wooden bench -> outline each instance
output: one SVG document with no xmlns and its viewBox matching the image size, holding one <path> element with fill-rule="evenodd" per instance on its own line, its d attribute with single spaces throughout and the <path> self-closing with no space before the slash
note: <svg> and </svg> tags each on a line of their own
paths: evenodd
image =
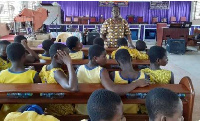
<svg viewBox="0 0 200 121">
<path fill-rule="evenodd" d="M 0 84 L 0 104 L 23 104 L 27 103 L 32 104 L 46 104 L 50 103 L 59 104 L 86 104 L 88 99 L 92 92 L 98 89 L 102 89 L 104 87 L 100 84 L 79 84 L 79 92 L 70 92 L 64 89 L 58 84 Z M 189 77 L 185 77 L 181 79 L 179 84 L 153 84 L 143 88 L 135 88 L 137 89 L 131 91 L 130 93 L 147 93 L 152 89 L 159 87 L 166 88 L 171 90 L 177 93 L 185 94 L 186 96 L 182 99 L 183 103 L 183 114 L 185 121 L 192 121 L 192 116 L 194 100 L 195 93 L 194 90 L 192 83 Z M 129 115 L 125 115 L 127 119 L 127 121 L 148 121 L 148 116 L 146 115 L 134 114 L 136 115 L 130 114 Z M 122 100 L 124 104 L 145 104 L 145 99 L 132 99 L 128 98 L 125 96 L 121 96 Z M 67 115 L 69 116 L 61 117 L 57 117 L 62 121 L 66 121 L 64 120 L 73 121 L 78 121 L 85 118 L 88 118 L 88 116 L 80 115 Z M 7 93 L 32 93 L 34 94 L 30 97 L 25 99 L 23 98 L 15 98 L 15 99 L 7 97 Z M 65 96 L 62 98 L 56 98 L 52 99 L 46 98 L 40 96 L 40 93 L 65 93 Z"/>
<path fill-rule="evenodd" d="M 35 47 L 30 47 L 32 50 L 39 54 L 43 54 L 44 53 L 44 49 Z M 111 55 L 112 52 L 118 48 L 106 48 L 106 51 L 108 55 Z M 85 55 L 89 55 L 88 54 L 89 47 L 86 47 L 82 48 L 82 50 L 83 51 Z"/>
<path fill-rule="evenodd" d="M 110 71 L 119 70 L 121 70 L 117 67 L 118 63 L 113 59 L 108 59 L 106 65 L 104 67 Z M 44 63 L 39 62 L 33 63 L 28 63 L 24 65 L 29 66 L 34 66 L 35 68 L 35 70 L 39 72 L 43 66 L 51 63 L 52 62 L 48 60 Z M 150 65 L 150 60 L 132 60 L 133 65 L 134 69 L 138 70 L 138 65 Z M 88 63 L 90 61 L 87 59 L 79 59 L 77 60 L 72 60 L 73 65 L 83 65 Z M 67 70 L 66 66 L 64 64 L 63 69 L 63 70 Z M 110 66 L 112 65 L 115 65 L 115 67 Z"/>
</svg>

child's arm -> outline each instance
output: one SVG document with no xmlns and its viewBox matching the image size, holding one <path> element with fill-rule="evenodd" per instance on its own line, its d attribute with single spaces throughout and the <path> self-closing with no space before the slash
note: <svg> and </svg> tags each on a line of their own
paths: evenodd
<svg viewBox="0 0 200 121">
<path fill-rule="evenodd" d="M 174 75 L 172 71 L 171 73 L 171 77 L 170 84 L 174 84 Z"/>
<path fill-rule="evenodd" d="M 41 83 L 41 80 L 38 73 L 36 73 L 34 79 L 33 78 L 34 82 L 35 83 Z"/>
<path fill-rule="evenodd" d="M 144 87 L 150 84 L 144 80 L 138 80 L 132 83 L 124 85 L 116 84 L 114 84 L 114 83 L 110 78 L 107 70 L 105 69 L 104 68 L 101 74 L 101 80 L 102 84 L 105 88 L 106 89 L 107 89 L 116 93 L 120 95 L 123 95 L 129 92 L 138 87 Z"/>
<path fill-rule="evenodd" d="M 39 54 L 37 54 L 32 50 L 28 47 L 26 40 L 22 40 L 22 42 L 21 42 L 24 47 L 30 54 L 29 53 L 26 57 L 26 61 L 29 62 L 35 62 L 35 61 L 40 59 L 38 55 Z"/>
<path fill-rule="evenodd" d="M 74 69 L 72 65 L 72 62 L 70 57 L 67 53 L 62 51 L 58 51 L 58 56 L 67 66 L 68 71 L 69 75 L 69 80 L 66 76 L 62 71 L 57 71 L 54 73 L 54 77 L 57 82 L 65 89 L 69 90 L 70 91 L 78 91 L 78 82 L 77 77 L 75 73 Z"/>
</svg>

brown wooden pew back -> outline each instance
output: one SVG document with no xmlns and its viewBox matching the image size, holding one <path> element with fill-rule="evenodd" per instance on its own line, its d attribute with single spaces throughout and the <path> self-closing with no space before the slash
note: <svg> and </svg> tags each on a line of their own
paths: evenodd
<svg viewBox="0 0 200 121">
<path fill-rule="evenodd" d="M 29 47 L 38 54 L 40 54 L 44 53 L 44 49 L 43 48 L 33 47 Z M 111 55 L 112 52 L 118 48 L 106 48 L 106 51 L 108 55 Z M 81 49 L 87 57 L 88 53 L 89 47 L 85 47 Z"/>
<path fill-rule="evenodd" d="M 111 59 L 108 59 L 106 65 L 104 67 L 110 71 L 120 70 L 119 67 L 116 67 L 118 64 L 115 60 Z M 30 63 L 24 64 L 27 66 L 34 66 L 36 71 L 38 71 L 39 72 L 44 65 L 47 65 L 51 63 L 51 61 L 47 60 L 49 61 L 47 61 L 44 63 L 38 62 L 34 63 Z M 132 60 L 132 62 L 134 69 L 138 70 L 138 65 L 150 65 L 150 61 L 148 60 Z M 72 60 L 72 64 L 75 65 L 83 65 L 88 63 L 90 61 L 87 59 L 82 59 L 78 60 Z M 65 65 L 62 66 L 64 67 L 62 67 L 64 71 L 67 71 L 67 69 Z M 111 67 L 113 66 L 111 65 L 115 65 L 115 67 Z"/>
<path fill-rule="evenodd" d="M 79 92 L 70 92 L 66 90 L 65 90 L 58 84 L 0 84 L 0 104 L 22 104 L 26 103 L 33 104 L 46 104 L 50 103 L 59 104 L 86 104 L 88 99 L 92 92 L 98 89 L 102 89 L 104 87 L 100 84 L 79 84 Z M 131 91 L 130 93 L 147 93 L 152 89 L 159 87 L 170 89 L 176 93 L 182 93 L 186 94 L 186 98 L 182 99 L 183 103 L 183 115 L 185 119 L 185 121 L 192 121 L 192 116 L 194 100 L 195 93 L 194 90 L 192 83 L 189 77 L 185 77 L 183 78 L 182 78 L 179 84 L 153 84 L 143 88 L 135 88 L 137 89 Z M 34 95 L 29 98 L 25 99 L 20 98 L 12 99 L 6 96 L 7 93 L 34 93 L 32 94 Z M 145 103 L 145 99 L 129 99 L 125 97 L 127 96 L 121 96 L 122 100 L 124 104 L 143 104 Z M 67 120 L 72 121 L 78 121 L 85 118 L 88 118 L 88 116 L 78 115 L 67 115 L 69 116 L 61 117 L 57 117 L 63 121 Z M 62 98 L 57 98 L 53 99 L 45 98 L 38 95 L 41 93 L 65 93 L 65 96 Z M 148 120 L 148 116 L 146 115 L 124 115 L 127 117 L 127 121 L 141 121 Z"/>
</svg>

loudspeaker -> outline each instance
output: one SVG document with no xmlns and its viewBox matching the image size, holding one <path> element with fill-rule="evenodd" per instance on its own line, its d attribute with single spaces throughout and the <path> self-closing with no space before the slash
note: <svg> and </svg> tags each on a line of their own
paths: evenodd
<svg viewBox="0 0 200 121">
<path fill-rule="evenodd" d="M 91 32 L 89 33 L 88 34 L 86 38 L 86 45 L 93 45 L 93 41 L 96 37 L 100 37 L 100 34 L 96 32 L 95 33 Z"/>
<path fill-rule="evenodd" d="M 168 39 L 167 42 L 166 50 L 170 53 L 179 54 L 184 54 L 186 49 L 185 42 L 185 40 L 183 39 Z"/>
</svg>

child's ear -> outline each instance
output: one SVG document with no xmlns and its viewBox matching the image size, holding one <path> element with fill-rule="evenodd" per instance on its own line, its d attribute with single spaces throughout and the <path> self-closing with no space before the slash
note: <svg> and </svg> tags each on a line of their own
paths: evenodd
<svg viewBox="0 0 200 121">
<path fill-rule="evenodd" d="M 161 116 L 161 121 L 166 121 L 166 117 L 165 116 Z"/>
<path fill-rule="evenodd" d="M 160 61 L 159 57 L 158 59 L 157 57 L 156 62 L 159 63 Z"/>
<path fill-rule="evenodd" d="M 57 53 L 52 57 L 57 60 L 58 58 L 58 54 Z"/>
<path fill-rule="evenodd" d="M 120 64 L 116 59 L 116 61 L 118 64 L 119 67 L 120 65 Z"/>
<path fill-rule="evenodd" d="M 97 61 L 97 57 L 95 55 L 92 59 L 96 62 Z"/>
</svg>

